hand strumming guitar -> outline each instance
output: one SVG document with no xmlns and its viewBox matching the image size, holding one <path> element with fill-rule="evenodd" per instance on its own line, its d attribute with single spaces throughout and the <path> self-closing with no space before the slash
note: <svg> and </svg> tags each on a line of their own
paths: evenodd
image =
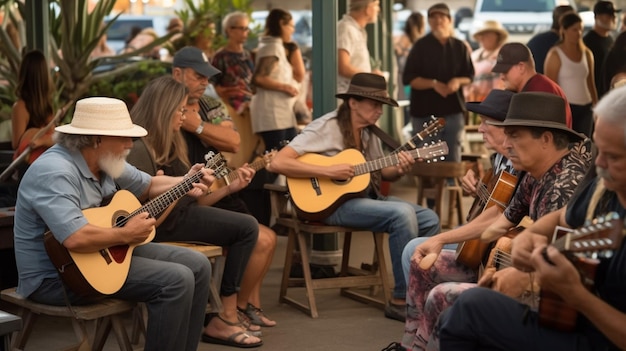
<svg viewBox="0 0 626 351">
<path fill-rule="evenodd" d="M 120 233 L 121 239 L 127 244 L 138 244 L 144 242 L 152 232 L 156 223 L 156 219 L 149 216 L 148 212 L 144 212 L 130 218 L 126 224 L 118 229 Z"/>
<path fill-rule="evenodd" d="M 477 193 L 477 191 L 476 184 L 477 186 L 479 180 L 476 176 L 476 174 L 473 169 L 469 169 L 465 175 L 461 179 L 461 185 L 464 192 L 464 193 L 468 194 L 473 197 L 476 197 Z"/>
<path fill-rule="evenodd" d="M 325 175 L 329 178 L 339 180 L 344 180 L 352 178 L 355 175 L 354 166 L 350 164 L 343 163 L 339 164 L 332 165 L 325 167 Z"/>
<path fill-rule="evenodd" d="M 579 272 L 569 260 L 554 247 L 542 245 L 544 246 L 536 246 L 532 252 L 530 260 L 539 282 L 542 288 L 557 294 L 569 305 L 573 307 L 577 307 L 577 301 L 588 301 L 586 296 L 591 294 L 587 288 L 582 283 Z"/>
</svg>

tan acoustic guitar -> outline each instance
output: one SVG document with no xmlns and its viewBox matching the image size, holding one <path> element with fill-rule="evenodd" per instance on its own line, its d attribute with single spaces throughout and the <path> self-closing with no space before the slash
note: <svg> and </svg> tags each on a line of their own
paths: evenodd
<svg viewBox="0 0 626 351">
<path fill-rule="evenodd" d="M 362 192 L 370 185 L 371 172 L 399 164 L 398 153 L 367 162 L 361 152 L 355 149 L 347 149 L 333 156 L 325 156 L 311 153 L 300 156 L 298 160 L 305 163 L 322 166 L 327 166 L 346 163 L 354 165 L 355 176 L 349 179 L 334 179 L 323 177 L 295 178 L 287 176 L 287 185 L 293 202 L 303 219 L 319 220 L 325 218 L 348 199 L 361 196 Z M 448 154 L 448 145 L 444 142 L 439 142 L 420 148 L 406 151 L 415 159 L 432 160 Z"/>
<path fill-rule="evenodd" d="M 110 295 L 118 291 L 123 285 L 127 277 L 134 248 L 152 241 L 155 234 L 155 228 L 143 243 L 128 245 L 118 245 L 104 248 L 96 252 L 82 253 L 69 250 L 56 240 L 50 230 L 44 234 L 44 243 L 49 257 L 67 286 L 76 293 L 82 296 Z M 125 225 L 129 219 L 140 213 L 147 212 L 152 217 L 157 217 L 173 203 L 183 196 L 193 188 L 193 183 L 199 182 L 203 175 L 201 170 L 189 176 L 169 190 L 151 200 L 142 206 L 138 199 L 130 191 L 120 190 L 115 193 L 110 203 L 103 207 L 93 208 L 83 210 L 84 215 L 90 224 L 104 228 L 121 227 Z"/>
</svg>

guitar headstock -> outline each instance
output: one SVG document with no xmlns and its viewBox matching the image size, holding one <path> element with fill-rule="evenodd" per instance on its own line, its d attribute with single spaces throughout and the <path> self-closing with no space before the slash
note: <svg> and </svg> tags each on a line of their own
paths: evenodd
<svg viewBox="0 0 626 351">
<path fill-rule="evenodd" d="M 591 223 L 573 231 L 565 234 L 553 244 L 562 252 L 590 258 L 609 257 L 620 247 L 624 234 L 624 224 L 617 213 L 612 212 L 604 216 L 594 219 Z"/>
<path fill-rule="evenodd" d="M 445 118 L 438 118 L 434 116 L 431 116 L 431 119 L 423 124 L 424 129 L 413 136 L 406 144 L 412 144 L 415 148 L 418 142 L 423 142 L 425 138 L 434 136 L 442 130 L 445 125 Z"/>
<path fill-rule="evenodd" d="M 262 158 L 265 166 L 266 167 L 268 166 L 277 153 L 277 151 L 276 149 L 272 149 L 264 154 Z"/>
<path fill-rule="evenodd" d="M 445 155 L 449 154 L 449 149 L 447 143 L 444 141 L 437 142 L 433 142 L 424 146 L 420 148 L 409 151 L 414 159 L 422 159 L 427 162 L 436 162 L 439 160 L 443 160 Z"/>
<path fill-rule="evenodd" d="M 218 179 L 223 177 L 227 175 L 230 171 L 227 166 L 227 162 L 221 153 L 215 153 L 211 151 L 204 155 L 206 162 L 205 168 L 213 169 L 214 173 L 214 176 Z"/>
</svg>

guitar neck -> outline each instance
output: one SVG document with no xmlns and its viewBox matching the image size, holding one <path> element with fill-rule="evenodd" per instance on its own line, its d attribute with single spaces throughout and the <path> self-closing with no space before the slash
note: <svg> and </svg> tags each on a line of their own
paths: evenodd
<svg viewBox="0 0 626 351">
<path fill-rule="evenodd" d="M 251 163 L 249 163 L 249 167 L 253 169 L 256 172 L 264 168 L 266 164 L 266 160 L 264 159 L 259 159 Z M 227 185 L 238 178 L 238 174 L 235 170 L 228 172 L 229 173 L 222 177 L 217 177 L 218 179 L 221 178 L 225 179 Z"/>
<path fill-rule="evenodd" d="M 391 155 L 374 160 L 359 164 L 354 166 L 355 176 L 356 176 L 368 173 L 388 167 L 394 166 L 399 164 L 399 156 L 396 154 L 391 154 Z M 404 150 L 407 152 L 415 159 L 419 158 L 423 158 L 426 153 L 422 154 L 420 152 L 421 149 L 415 149 L 411 150 Z"/>
<path fill-rule="evenodd" d="M 182 197 L 193 188 L 193 183 L 199 182 L 203 175 L 202 171 L 199 171 L 190 176 L 186 176 L 183 181 L 177 184 L 169 190 L 161 194 L 148 202 L 128 215 L 127 219 L 143 212 L 148 212 L 152 217 L 156 217 L 173 203 Z"/>
</svg>

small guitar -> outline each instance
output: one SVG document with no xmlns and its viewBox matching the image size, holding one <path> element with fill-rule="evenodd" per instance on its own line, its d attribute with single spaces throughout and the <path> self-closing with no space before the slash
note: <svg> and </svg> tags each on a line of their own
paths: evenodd
<svg viewBox="0 0 626 351">
<path fill-rule="evenodd" d="M 508 204 L 516 188 L 518 177 L 502 169 L 498 174 L 494 176 L 492 171 L 488 171 L 483 180 L 478 182 L 477 189 L 477 196 L 471 208 L 467 218 L 468 222 L 472 220 L 485 210 L 493 206 L 497 206 L 500 211 L 504 210 Z M 457 248 L 456 258 L 458 262 L 462 263 L 471 268 L 477 268 L 483 260 L 484 256 L 488 250 L 489 243 L 482 242 L 479 238 L 462 242 Z"/>
<path fill-rule="evenodd" d="M 133 245 L 118 245 L 102 249 L 96 252 L 86 253 L 75 252 L 67 249 L 54 238 L 53 234 L 49 231 L 44 234 L 44 243 L 48 254 L 63 280 L 71 290 L 82 296 L 98 296 L 102 294 L 107 295 L 115 293 L 123 286 L 128 274 L 132 253 L 135 247 L 148 243 L 154 238 L 155 228 L 144 242 Z M 103 207 L 84 209 L 83 213 L 89 223 L 96 226 L 108 228 L 124 226 L 130 218 L 147 211 L 152 217 L 156 217 L 173 203 L 183 196 L 193 188 L 193 183 L 198 183 L 204 174 L 200 171 L 185 177 L 183 181 L 179 183 L 169 190 L 151 200 L 142 206 L 137 198 L 131 193 L 125 190 L 121 190 L 115 193 L 110 203 Z"/>
<path fill-rule="evenodd" d="M 371 161 L 366 161 L 362 153 L 355 149 L 347 149 L 331 157 L 311 153 L 302 155 L 297 159 L 303 162 L 315 165 L 326 166 L 343 163 L 354 164 L 355 176 L 349 179 L 342 180 L 319 177 L 301 178 L 295 178 L 287 177 L 287 184 L 292 200 L 302 217 L 306 219 L 317 220 L 325 218 L 344 202 L 349 199 L 360 196 L 370 183 L 370 172 L 397 165 L 399 161 L 397 153 Z M 434 159 L 448 154 L 448 145 L 444 142 L 439 142 L 421 148 L 407 151 L 415 159 L 421 158 L 427 160 Z"/>
<path fill-rule="evenodd" d="M 562 235 L 552 245 L 572 261 L 578 270 L 585 286 L 591 289 L 595 278 L 595 270 L 599 262 L 598 258 L 609 257 L 620 248 L 624 234 L 624 224 L 617 213 L 613 212 L 594 220 L 592 224 L 563 234 L 557 229 L 555 236 Z M 572 331 L 576 328 L 577 311 L 569 306 L 555 293 L 542 289 L 540 295 L 539 312 L 539 321 L 541 325 L 563 331 Z"/>
<path fill-rule="evenodd" d="M 445 118 L 436 118 L 433 116 L 431 116 L 431 120 L 424 123 L 423 127 L 424 129 L 416 134 L 408 141 L 393 151 L 391 154 L 397 153 L 401 151 L 407 151 L 415 149 L 422 143 L 423 143 L 426 137 L 432 137 L 441 131 L 445 125 Z"/>
</svg>

